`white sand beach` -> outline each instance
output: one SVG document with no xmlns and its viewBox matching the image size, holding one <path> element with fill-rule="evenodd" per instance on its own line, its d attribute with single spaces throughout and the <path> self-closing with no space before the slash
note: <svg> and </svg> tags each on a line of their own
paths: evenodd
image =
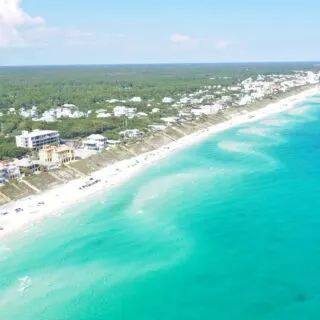
<svg viewBox="0 0 320 320">
<path fill-rule="evenodd" d="M 47 216 L 61 214 L 67 214 L 66 209 L 76 204 L 87 200 L 89 196 L 108 191 L 109 189 L 119 185 L 134 175 L 147 166 L 163 158 L 170 153 L 181 148 L 188 146 L 208 137 L 213 134 L 247 122 L 253 122 L 276 113 L 290 109 L 296 104 L 319 92 L 319 87 L 310 89 L 268 105 L 265 107 L 254 111 L 236 115 L 229 120 L 192 134 L 169 144 L 154 151 L 143 154 L 133 158 L 116 163 L 92 174 L 91 176 L 94 180 L 99 178 L 100 182 L 83 189 L 79 189 L 89 178 L 84 178 L 72 181 L 68 183 L 42 193 L 14 202 L 8 203 L 0 208 L 0 238 L 3 242 L 8 235 L 18 231 L 23 232 Z M 16 212 L 16 208 L 22 208 L 24 211 Z M 4 211 L 8 214 L 1 215 Z"/>
</svg>

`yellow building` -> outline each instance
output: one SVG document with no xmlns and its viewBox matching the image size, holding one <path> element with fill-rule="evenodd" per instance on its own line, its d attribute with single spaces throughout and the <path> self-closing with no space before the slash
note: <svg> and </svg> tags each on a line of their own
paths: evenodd
<svg viewBox="0 0 320 320">
<path fill-rule="evenodd" d="M 39 157 L 41 161 L 48 162 L 58 163 L 63 164 L 71 161 L 75 159 L 75 155 L 74 150 L 72 147 L 64 146 L 53 146 L 47 145 L 42 148 L 44 149 L 39 150 Z"/>
</svg>

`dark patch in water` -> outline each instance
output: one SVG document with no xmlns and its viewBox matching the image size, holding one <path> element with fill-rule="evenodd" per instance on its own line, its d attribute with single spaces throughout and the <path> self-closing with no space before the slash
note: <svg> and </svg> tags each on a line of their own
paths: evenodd
<svg viewBox="0 0 320 320">
<path fill-rule="evenodd" d="M 297 301 L 302 302 L 307 300 L 307 296 L 304 294 L 301 293 L 299 294 L 295 297 L 295 301 Z"/>
</svg>

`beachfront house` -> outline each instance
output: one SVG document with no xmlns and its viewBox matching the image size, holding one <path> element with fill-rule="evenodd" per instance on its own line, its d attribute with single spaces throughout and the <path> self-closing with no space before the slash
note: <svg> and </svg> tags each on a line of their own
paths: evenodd
<svg viewBox="0 0 320 320">
<path fill-rule="evenodd" d="M 119 135 L 124 136 L 129 138 L 133 138 L 140 137 L 144 134 L 143 133 L 137 129 L 133 129 L 131 130 L 126 130 L 119 133 Z"/>
<path fill-rule="evenodd" d="M 18 168 L 19 168 L 21 174 L 28 172 L 29 173 L 33 173 L 38 170 L 38 166 L 31 160 L 27 158 L 23 158 L 21 159 L 17 159 L 12 162 L 12 165 Z"/>
<path fill-rule="evenodd" d="M 17 167 L 14 163 L 10 163 L 5 161 L 2 161 L 0 164 L 0 184 L 2 184 L 9 180 L 19 178 L 21 175 L 19 167 Z"/>
<path fill-rule="evenodd" d="M 115 146 L 121 142 L 120 140 L 116 140 L 108 139 L 108 146 Z"/>
<path fill-rule="evenodd" d="M 252 102 L 252 97 L 247 95 L 243 96 L 238 102 L 238 105 L 241 106 L 247 105 L 248 104 Z"/>
<path fill-rule="evenodd" d="M 12 179 L 16 179 L 20 177 L 21 175 L 20 168 L 16 165 L 13 163 L 8 163 L 7 167 L 6 168 L 6 179 L 10 180 Z"/>
<path fill-rule="evenodd" d="M 191 109 L 191 113 L 195 115 L 195 116 L 199 116 L 203 114 L 207 115 L 214 114 L 218 113 L 219 111 L 219 110 L 223 109 L 223 106 L 219 104 L 212 104 L 214 105 L 209 105 L 199 106 L 201 107 Z"/>
<path fill-rule="evenodd" d="M 89 136 L 84 140 L 82 141 L 82 145 L 83 149 L 90 150 L 101 151 L 105 149 L 108 143 L 108 139 L 105 137 L 99 134 L 93 134 Z"/>
<path fill-rule="evenodd" d="M 5 168 L 1 167 L 0 168 L 0 184 L 2 184 L 6 182 L 6 172 Z"/>
<path fill-rule="evenodd" d="M 163 131 L 167 129 L 168 127 L 165 125 L 158 125 L 154 124 L 156 125 L 149 125 L 150 129 L 153 131 Z"/>
<path fill-rule="evenodd" d="M 61 146 L 53 146 L 47 145 L 42 148 L 44 149 L 39 150 L 39 157 L 42 162 L 57 163 L 62 164 L 70 162 L 74 160 L 75 158 L 75 153 L 73 148 L 65 145 Z"/>
<path fill-rule="evenodd" d="M 319 80 L 318 79 L 315 73 L 314 73 L 310 71 L 307 72 L 306 81 L 307 83 L 312 84 L 318 83 Z"/>
<path fill-rule="evenodd" d="M 21 135 L 16 136 L 16 144 L 18 147 L 29 148 L 40 148 L 45 145 L 48 144 L 59 143 L 60 139 L 60 137 L 58 131 L 50 130 L 35 130 L 31 132 L 26 131 L 22 131 Z"/>
<path fill-rule="evenodd" d="M 161 120 L 165 122 L 167 126 L 168 126 L 182 122 L 180 121 L 182 120 L 178 117 L 168 117 L 164 118 L 161 118 Z"/>
</svg>

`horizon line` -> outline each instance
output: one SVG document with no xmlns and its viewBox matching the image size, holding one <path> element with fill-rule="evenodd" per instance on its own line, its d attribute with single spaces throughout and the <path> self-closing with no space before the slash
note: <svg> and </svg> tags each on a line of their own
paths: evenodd
<svg viewBox="0 0 320 320">
<path fill-rule="evenodd" d="M 168 65 L 208 65 L 231 64 L 255 64 L 259 63 L 264 64 L 269 64 L 273 63 L 278 64 L 282 63 L 286 64 L 293 63 L 320 63 L 320 61 L 314 60 L 282 61 L 267 61 L 263 60 L 261 61 L 251 61 L 221 62 L 165 62 L 143 63 L 106 63 L 80 64 L 43 64 L 36 65 L 38 64 L 14 65 L 0 65 L 0 68 L 15 68 L 38 67 L 83 67 L 106 66 L 140 66 L 147 65 L 151 66 Z"/>
</svg>

